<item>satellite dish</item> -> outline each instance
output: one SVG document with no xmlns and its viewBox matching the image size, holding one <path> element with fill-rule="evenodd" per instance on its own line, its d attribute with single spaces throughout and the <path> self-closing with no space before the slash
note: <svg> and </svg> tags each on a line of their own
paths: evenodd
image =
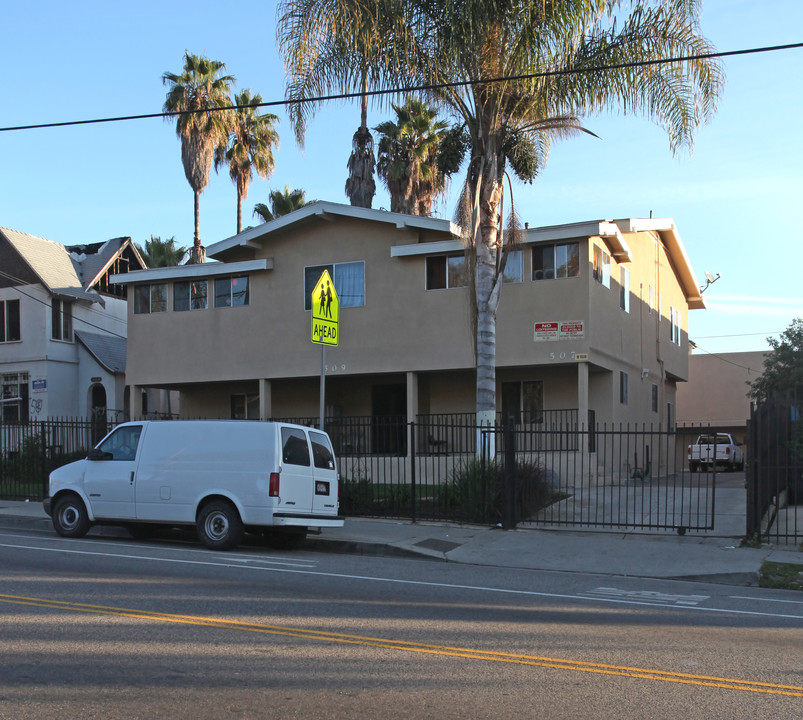
<svg viewBox="0 0 803 720">
<path fill-rule="evenodd" d="M 705 271 L 705 275 L 707 280 L 709 283 L 713 283 L 716 279 L 709 271 Z"/>
</svg>

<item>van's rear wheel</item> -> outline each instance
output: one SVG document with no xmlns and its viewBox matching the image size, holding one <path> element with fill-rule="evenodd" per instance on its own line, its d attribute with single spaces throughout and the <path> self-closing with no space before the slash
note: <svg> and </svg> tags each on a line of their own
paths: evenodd
<svg viewBox="0 0 803 720">
<path fill-rule="evenodd" d="M 52 521 L 56 532 L 63 537 L 74 538 L 80 538 L 86 535 L 91 525 L 86 508 L 80 497 L 74 494 L 68 494 L 58 498 L 53 506 Z"/>
<path fill-rule="evenodd" d="M 197 520 L 197 530 L 200 541 L 208 548 L 219 550 L 229 550 L 239 545 L 243 538 L 244 530 L 242 522 L 236 509 L 230 502 L 220 500 L 210 502 L 200 510 Z"/>
</svg>

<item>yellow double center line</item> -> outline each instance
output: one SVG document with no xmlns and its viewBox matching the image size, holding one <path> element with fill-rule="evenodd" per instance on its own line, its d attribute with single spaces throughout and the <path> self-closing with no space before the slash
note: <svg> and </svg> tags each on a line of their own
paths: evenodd
<svg viewBox="0 0 803 720">
<path fill-rule="evenodd" d="M 21 596 L 0 594 L 0 603 L 22 605 L 85 613 L 242 631 L 304 639 L 435 655 L 550 668 L 683 684 L 798 697 L 803 697 L 803 686 L 770 683 L 712 676 L 707 676 L 530 655 L 447 646 L 315 630 L 277 625 L 242 622 L 217 618 L 113 607 Z"/>
</svg>

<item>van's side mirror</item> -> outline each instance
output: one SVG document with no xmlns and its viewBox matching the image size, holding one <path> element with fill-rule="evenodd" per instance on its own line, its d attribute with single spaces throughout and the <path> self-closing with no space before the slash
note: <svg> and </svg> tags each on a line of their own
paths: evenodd
<svg viewBox="0 0 803 720">
<path fill-rule="evenodd" d="M 91 461 L 96 461 L 111 460 L 113 457 L 112 453 L 106 452 L 97 448 L 94 448 L 89 451 L 87 455 L 87 459 Z"/>
</svg>

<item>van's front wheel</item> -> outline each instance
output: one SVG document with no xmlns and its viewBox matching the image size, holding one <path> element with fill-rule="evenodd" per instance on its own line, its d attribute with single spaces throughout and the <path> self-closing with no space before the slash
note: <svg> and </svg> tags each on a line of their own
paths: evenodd
<svg viewBox="0 0 803 720">
<path fill-rule="evenodd" d="M 74 494 L 60 496 L 55 502 L 52 513 L 52 519 L 55 530 L 60 536 L 71 538 L 80 538 L 86 535 L 91 524 L 84 504 L 80 497 Z"/>
<path fill-rule="evenodd" d="M 211 549 L 222 550 L 229 550 L 239 545 L 242 540 L 244 532 L 242 522 L 236 509 L 232 504 L 226 501 L 219 500 L 210 502 L 204 506 L 198 514 L 197 523 L 198 536 L 203 545 Z"/>
</svg>

